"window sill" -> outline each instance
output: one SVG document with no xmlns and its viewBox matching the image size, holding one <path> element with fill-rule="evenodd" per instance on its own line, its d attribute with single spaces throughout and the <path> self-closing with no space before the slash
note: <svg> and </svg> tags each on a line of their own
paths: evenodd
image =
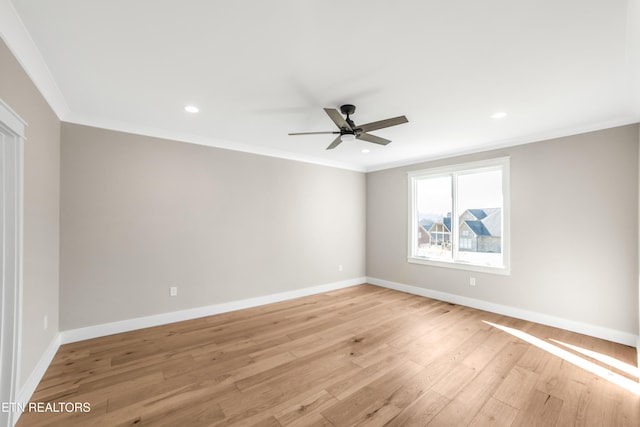
<svg viewBox="0 0 640 427">
<path fill-rule="evenodd" d="M 474 264 L 460 261 L 455 262 L 453 261 L 447 261 L 418 257 L 408 257 L 407 259 L 409 263 L 440 267 L 485 273 L 501 275 L 510 275 L 510 269 L 507 267 L 498 267 Z"/>
</svg>

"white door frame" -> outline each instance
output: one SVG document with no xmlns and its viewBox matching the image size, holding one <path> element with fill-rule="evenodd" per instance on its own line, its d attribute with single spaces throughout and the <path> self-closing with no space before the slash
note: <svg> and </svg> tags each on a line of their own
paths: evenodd
<svg viewBox="0 0 640 427">
<path fill-rule="evenodd" d="M 22 265 L 23 179 L 24 132 L 26 124 L 15 112 L 0 99 L 0 249 L 1 253 L 0 278 L 0 402 L 9 404 L 10 411 L 0 410 L 0 425 L 14 425 L 19 415 L 16 407 L 19 381 L 21 338 Z"/>
</svg>

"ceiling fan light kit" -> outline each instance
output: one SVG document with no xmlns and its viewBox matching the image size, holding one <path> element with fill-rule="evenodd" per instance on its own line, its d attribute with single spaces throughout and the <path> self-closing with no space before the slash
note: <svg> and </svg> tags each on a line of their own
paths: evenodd
<svg viewBox="0 0 640 427">
<path fill-rule="evenodd" d="M 401 124 L 409 122 L 406 117 L 402 116 L 369 123 L 357 126 L 350 117 L 355 111 L 356 107 L 351 104 L 345 104 L 340 107 L 340 112 L 332 108 L 324 108 L 325 112 L 334 123 L 338 127 L 339 131 L 292 133 L 288 135 L 332 134 L 338 135 L 334 140 L 327 148 L 327 150 L 336 148 L 341 142 L 352 141 L 356 139 L 381 145 L 387 145 L 392 141 L 367 133 L 370 131 L 376 130 Z"/>
</svg>

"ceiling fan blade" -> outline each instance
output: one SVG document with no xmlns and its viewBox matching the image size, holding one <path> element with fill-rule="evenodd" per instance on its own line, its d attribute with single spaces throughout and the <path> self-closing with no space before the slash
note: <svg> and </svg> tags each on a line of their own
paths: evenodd
<svg viewBox="0 0 640 427">
<path fill-rule="evenodd" d="M 305 135 L 324 134 L 338 134 L 341 132 L 335 131 L 326 131 L 321 132 L 311 132 L 293 133 L 292 133 L 287 134 L 291 136 L 300 135 Z"/>
<path fill-rule="evenodd" d="M 358 125 L 357 129 L 363 132 L 367 132 L 388 127 L 406 123 L 409 121 L 405 116 L 400 116 L 398 117 L 392 118 L 374 122 L 369 123 L 362 125 Z"/>
<path fill-rule="evenodd" d="M 341 135 L 339 135 L 326 149 L 328 150 L 336 148 L 342 141 L 341 140 Z"/>
<path fill-rule="evenodd" d="M 348 124 L 341 114 L 341 113 L 336 110 L 337 109 L 324 108 L 324 110 L 334 123 L 341 129 L 345 128 L 350 131 L 352 130 L 351 126 Z"/>
<path fill-rule="evenodd" d="M 386 145 L 390 143 L 391 141 L 384 138 L 369 134 L 363 132 L 363 133 L 360 134 L 356 136 L 356 138 L 365 141 L 373 143 L 382 145 Z"/>
</svg>

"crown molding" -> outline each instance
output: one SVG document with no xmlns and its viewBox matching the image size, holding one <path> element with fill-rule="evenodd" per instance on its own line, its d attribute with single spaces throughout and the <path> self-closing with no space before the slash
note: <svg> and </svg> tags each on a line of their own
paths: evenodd
<svg viewBox="0 0 640 427">
<path fill-rule="evenodd" d="M 69 115 L 70 109 L 40 52 L 10 0 L 0 0 L 0 36 L 43 96 L 59 119 L 62 120 Z"/>
</svg>

